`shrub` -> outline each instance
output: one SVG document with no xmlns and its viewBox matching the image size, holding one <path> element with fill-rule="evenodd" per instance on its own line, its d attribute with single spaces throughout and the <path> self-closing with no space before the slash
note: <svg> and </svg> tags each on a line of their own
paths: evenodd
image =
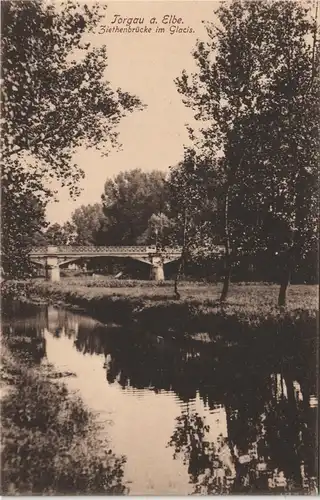
<svg viewBox="0 0 320 500">
<path fill-rule="evenodd" d="M 2 456 L 2 494 L 124 494 L 126 489 L 122 482 L 124 458 L 115 456 L 108 447 L 107 443 L 99 439 L 99 429 L 92 414 L 86 409 L 80 399 L 69 394 L 65 385 L 54 382 L 39 369 L 33 368 L 13 358 L 8 353 L 4 355 L 6 371 L 14 375 L 14 384 L 12 389 L 4 398 L 2 405 L 2 441 L 3 445 Z"/>
</svg>

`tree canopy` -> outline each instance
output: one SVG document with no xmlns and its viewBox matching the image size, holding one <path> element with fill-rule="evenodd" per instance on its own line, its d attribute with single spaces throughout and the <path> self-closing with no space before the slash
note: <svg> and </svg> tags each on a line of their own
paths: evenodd
<svg viewBox="0 0 320 500">
<path fill-rule="evenodd" d="M 116 144 L 117 134 L 117 125 L 126 114 L 142 106 L 139 99 L 120 89 L 114 89 L 106 79 L 107 61 L 107 51 L 105 46 L 96 48 L 83 41 L 83 35 L 98 24 L 105 9 L 94 2 L 89 6 L 76 2 L 68 1 L 61 4 L 61 9 L 57 9 L 54 3 L 46 3 L 36 0 L 19 1 L 5 0 L 2 4 L 2 74 L 3 78 L 2 97 L 2 110 L 4 122 L 1 136 L 3 157 L 6 163 L 18 154 L 21 159 L 24 153 L 32 157 L 38 171 L 49 177 L 56 177 L 69 186 L 71 193 L 76 190 L 77 181 L 83 174 L 77 166 L 72 164 L 72 156 L 77 147 L 86 145 L 95 147 L 105 154 Z"/>
<path fill-rule="evenodd" d="M 1 96 L 2 112 L 2 132 L 1 137 L 2 159 L 1 167 L 3 204 L 2 223 L 3 238 L 2 253 L 6 254 L 9 248 L 5 242 L 7 233 L 24 245 L 30 238 L 20 238 L 26 229 L 25 221 L 27 214 L 22 203 L 16 204 L 12 214 L 7 207 L 13 205 L 8 201 L 11 195 L 16 199 L 25 196 L 26 190 L 38 199 L 37 206 L 45 207 L 48 197 L 52 195 L 51 180 L 56 178 L 62 186 L 67 186 L 71 195 L 79 194 L 79 181 L 85 174 L 73 161 L 73 156 L 79 147 L 95 147 L 104 155 L 118 145 L 118 124 L 127 114 L 144 107 L 138 98 L 120 89 L 114 89 L 107 79 L 108 60 L 106 46 L 94 47 L 85 41 L 85 34 L 98 25 L 104 15 L 105 7 L 93 2 L 88 5 L 68 0 L 58 5 L 53 2 L 44 2 L 40 0 L 6 0 L 1 3 L 1 18 L 2 92 Z M 33 225 L 30 221 L 27 235 Z M 22 269 L 26 263 L 21 261 Z"/>
<path fill-rule="evenodd" d="M 138 168 L 133 170 L 120 172 L 114 179 L 110 179 L 106 181 L 102 197 L 103 209 L 104 214 L 107 220 L 107 231 L 102 235 L 104 244 L 123 244 L 127 245 L 136 244 L 147 229 L 152 215 L 161 212 L 166 213 L 167 205 L 165 177 L 165 172 L 155 170 L 148 172 L 144 172 Z"/>
<path fill-rule="evenodd" d="M 226 277 L 222 300 L 227 295 L 232 263 L 241 252 L 265 251 L 275 255 L 285 250 L 287 260 L 292 261 L 279 278 L 285 291 L 288 283 L 293 261 L 297 262 L 314 230 L 314 217 L 316 202 L 317 171 L 319 148 L 317 125 L 319 121 L 318 91 L 319 87 L 319 52 L 316 21 L 310 16 L 310 11 L 298 2 L 250 0 L 235 0 L 218 8 L 217 13 L 219 23 L 206 23 L 207 40 L 198 42 L 193 54 L 198 70 L 190 75 L 185 70 L 175 82 L 185 104 L 193 109 L 195 118 L 200 122 L 199 132 L 189 129 L 195 147 L 207 161 L 209 174 L 216 184 L 216 195 L 220 210 L 226 254 Z"/>
<path fill-rule="evenodd" d="M 2 179 L 1 186 L 1 265 L 4 271 L 7 276 L 23 277 L 32 273 L 32 267 L 28 259 L 28 249 L 34 243 L 38 242 L 37 237 L 41 237 L 43 228 L 46 226 L 45 213 L 45 206 L 41 199 L 36 194 L 39 189 L 42 189 L 41 179 L 34 177 L 30 178 L 27 173 L 20 172 L 17 170 L 12 170 L 9 175 Z M 19 190 L 14 189 L 16 185 L 20 186 Z"/>
<path fill-rule="evenodd" d="M 74 244 L 81 245 L 93 245 L 98 242 L 99 234 L 106 229 L 107 220 L 103 213 L 102 204 L 100 203 L 96 203 L 91 205 L 82 205 L 73 212 L 71 216 L 71 225 L 73 228 L 75 236 L 74 239 Z"/>
</svg>

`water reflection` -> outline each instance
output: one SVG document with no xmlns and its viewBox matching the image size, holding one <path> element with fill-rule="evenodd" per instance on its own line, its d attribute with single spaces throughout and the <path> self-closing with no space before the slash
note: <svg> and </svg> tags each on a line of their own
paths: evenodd
<svg viewBox="0 0 320 500">
<path fill-rule="evenodd" d="M 317 472 L 316 455 L 316 428 L 317 408 L 314 345 L 304 342 L 287 344 L 283 350 L 270 346 L 269 352 L 254 346 L 220 346 L 200 343 L 194 340 L 168 339 L 146 333 L 130 332 L 120 327 L 103 325 L 93 319 L 50 307 L 25 321 L 24 328 L 50 332 L 55 339 L 69 339 L 78 353 L 83 356 L 83 371 L 88 365 L 86 358 L 98 355 L 100 367 L 104 370 L 107 386 L 121 389 L 131 413 L 134 397 L 137 402 L 151 393 L 155 395 L 173 395 L 176 414 L 171 425 L 172 413 L 157 413 L 155 401 L 139 407 L 145 412 L 148 426 L 159 421 L 166 437 L 163 447 L 170 451 L 171 457 L 163 451 L 162 462 L 150 472 L 149 482 L 155 481 L 155 474 L 166 475 L 174 462 L 183 464 L 189 477 L 190 488 L 188 492 L 200 494 L 284 492 L 314 492 Z M 150 453 L 142 437 L 135 447 L 135 460 L 140 461 L 139 454 Z M 150 489 L 148 485 L 139 483 L 140 490 L 134 493 L 146 494 Z M 168 481 L 163 491 L 153 491 L 160 494 L 172 492 Z M 186 494 L 179 482 L 175 493 Z M 135 440 L 128 431 L 124 439 Z M 149 445 L 156 447 L 156 435 Z"/>
<path fill-rule="evenodd" d="M 43 322 L 37 320 L 42 316 L 38 309 L 35 320 L 35 312 L 33 307 L 32 312 L 32 316 L 23 317 L 23 319 L 3 318 L 1 323 L 3 340 L 10 348 L 15 350 L 16 354 L 22 358 L 24 362 L 39 365 L 46 356 L 46 341 L 43 334 L 43 324 L 45 324 L 45 311 L 42 311 Z"/>
<path fill-rule="evenodd" d="M 221 433 L 214 442 L 210 438 L 210 425 L 206 424 L 206 418 L 194 413 L 184 412 L 177 419 L 176 428 L 168 445 L 174 448 L 174 456 L 182 455 L 184 461 L 187 465 L 191 481 L 194 485 L 194 493 L 201 494 L 246 493 L 261 493 L 271 490 L 275 492 L 300 492 L 304 490 L 314 491 L 316 470 L 315 455 L 315 441 L 316 418 L 315 411 L 312 418 L 312 410 L 306 413 L 303 405 L 289 399 L 283 395 L 279 401 L 272 397 L 270 386 L 270 398 L 261 406 L 247 400 L 239 401 L 237 407 L 232 403 L 225 405 L 228 435 L 226 439 Z"/>
</svg>

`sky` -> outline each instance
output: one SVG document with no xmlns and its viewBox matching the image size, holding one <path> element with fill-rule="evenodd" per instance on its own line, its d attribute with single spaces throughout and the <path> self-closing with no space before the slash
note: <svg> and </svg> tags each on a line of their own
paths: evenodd
<svg viewBox="0 0 320 500">
<path fill-rule="evenodd" d="M 124 119 L 118 127 L 119 139 L 122 144 L 122 150 L 113 150 L 108 157 L 102 157 L 97 150 L 81 148 L 75 154 L 75 162 L 85 171 L 85 178 L 81 183 L 82 193 L 76 200 L 70 200 L 67 190 L 60 188 L 57 197 L 58 202 L 50 202 L 47 211 L 47 218 L 50 223 L 67 221 L 74 210 L 82 204 L 92 204 L 100 201 L 106 179 L 116 176 L 120 171 L 139 168 L 145 171 L 155 169 L 168 170 L 169 166 L 177 164 L 183 158 L 183 148 L 189 141 L 185 125 L 193 120 L 192 111 L 185 107 L 173 81 L 185 69 L 190 72 L 196 69 L 191 53 L 198 39 L 206 39 L 206 32 L 203 21 L 216 19 L 214 12 L 218 6 L 218 2 L 185 0 L 181 1 L 120 1 L 107 2 L 106 18 L 101 23 L 105 26 L 111 26 L 116 14 L 122 17 L 143 17 L 148 25 L 150 17 L 156 17 L 160 26 L 164 15 L 173 15 L 182 19 L 184 27 L 193 32 L 171 34 L 165 25 L 166 32 L 145 34 L 137 33 L 106 33 L 91 35 L 93 45 L 106 44 L 109 62 L 106 77 L 113 89 L 120 88 L 138 96 L 148 108 L 135 112 Z"/>
</svg>

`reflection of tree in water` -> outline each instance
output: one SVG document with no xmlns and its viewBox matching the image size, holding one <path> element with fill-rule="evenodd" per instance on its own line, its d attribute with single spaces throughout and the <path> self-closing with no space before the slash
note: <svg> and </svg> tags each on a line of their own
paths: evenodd
<svg viewBox="0 0 320 500">
<path fill-rule="evenodd" d="M 186 402 L 195 397 L 199 387 L 199 380 L 202 376 L 202 367 L 200 361 L 198 347 L 190 343 L 179 344 L 172 340 L 164 341 L 151 335 L 137 335 L 119 331 L 117 335 L 110 335 L 105 344 L 105 350 L 107 373 L 107 380 L 111 383 L 117 382 L 124 388 L 129 385 L 138 389 L 148 388 L 157 392 L 174 390 L 181 400 Z"/>
<path fill-rule="evenodd" d="M 263 452 L 268 458 L 271 469 L 279 469 L 284 474 L 283 485 L 284 489 L 300 491 L 310 487 L 309 478 L 316 477 L 316 452 L 315 448 L 316 438 L 316 412 L 314 408 L 310 408 L 309 391 L 304 392 L 294 379 L 289 371 L 283 375 L 278 373 L 278 382 L 274 377 L 273 381 L 275 386 L 280 385 L 281 391 L 266 405 L 263 426 L 265 440 L 261 439 Z M 303 389 L 307 389 L 305 383 Z M 277 486 L 275 480 L 273 486 Z"/>
<path fill-rule="evenodd" d="M 286 387 L 286 393 L 279 394 L 279 388 L 273 385 L 288 386 L 289 382 L 285 383 L 282 376 L 271 376 L 264 379 L 264 387 L 261 387 L 261 379 L 258 388 L 264 392 L 265 399 L 257 398 L 251 385 L 247 398 L 243 399 L 243 394 L 234 396 L 225 407 L 227 418 L 228 438 L 220 436 L 213 442 L 210 436 L 210 427 L 200 415 L 188 411 L 177 418 L 176 427 L 169 443 L 174 449 L 174 458 L 182 455 L 184 463 L 188 465 L 188 472 L 196 494 L 253 493 L 272 491 L 282 493 L 314 492 L 316 473 L 316 450 L 314 449 L 316 425 L 316 421 L 311 425 L 310 416 L 317 417 L 315 412 L 301 400 L 289 395 L 293 388 Z M 265 396 L 269 390 L 269 399 Z"/>
<path fill-rule="evenodd" d="M 46 328 L 54 337 L 59 338 L 62 336 L 67 336 L 65 337 L 71 338 L 77 335 L 80 318 L 83 323 L 82 318 L 63 309 L 56 308 L 52 306 L 48 306 L 46 313 Z M 89 318 L 88 318 L 89 327 L 95 321 Z"/>
<path fill-rule="evenodd" d="M 88 333 L 88 329 L 80 323 L 77 332 L 77 336 L 74 342 L 76 349 L 84 354 L 103 354 L 104 352 L 103 336 L 101 334 L 103 329 L 98 326 L 93 326 Z"/>
<path fill-rule="evenodd" d="M 183 461 L 188 467 L 188 472 L 190 477 L 190 481 L 194 486 L 194 494 L 224 494 L 230 492 L 230 486 L 234 473 L 234 467 L 231 458 L 230 452 L 225 439 L 221 434 L 217 439 L 215 443 L 209 441 L 209 436 L 210 426 L 205 423 L 205 419 L 196 413 L 190 414 L 188 411 L 177 418 L 176 428 L 168 445 L 174 447 L 174 458 L 182 455 Z"/>
<path fill-rule="evenodd" d="M 315 370 L 309 366 L 313 358 L 303 344 L 276 349 L 271 345 L 269 356 L 262 350 L 258 351 L 242 346 L 232 349 L 203 344 L 190 340 L 178 341 L 101 325 L 86 324 L 81 319 L 75 343 L 77 349 L 84 353 L 96 353 L 105 355 L 106 376 L 109 383 L 118 383 L 122 388 L 149 389 L 156 392 L 172 390 L 186 403 L 194 399 L 198 393 L 207 408 L 212 409 L 221 404 L 225 407 L 228 431 L 227 438 L 213 441 L 209 436 L 208 423 L 204 422 L 201 416 L 190 413 L 182 414 L 169 444 L 175 448 L 175 455 L 184 456 L 194 488 L 195 493 L 219 493 L 296 492 L 309 490 L 309 478 L 316 476 L 315 451 L 316 410 L 309 407 L 310 393 L 315 393 Z"/>
<path fill-rule="evenodd" d="M 195 345 L 187 344 L 179 344 L 171 339 L 165 342 L 160 337 L 139 333 L 130 332 L 122 328 L 98 326 L 89 331 L 80 324 L 77 338 L 75 342 L 76 348 L 83 353 L 104 353 L 107 380 L 111 383 L 117 382 L 124 388 L 129 386 L 139 389 L 148 388 L 157 392 L 163 390 L 171 390 L 173 385 L 177 394 L 185 401 L 195 397 L 198 387 L 198 380 L 196 373 L 200 374 L 201 366 L 199 358 L 199 351 Z"/>
<path fill-rule="evenodd" d="M 46 342 L 41 332 L 37 326 L 29 321 L 25 323 L 21 322 L 15 323 L 15 322 L 3 324 L 2 329 L 3 339 L 6 345 L 12 350 L 14 350 L 16 355 L 20 357 L 20 359 L 27 363 L 36 364 L 40 364 L 42 360 L 46 355 Z"/>
</svg>

